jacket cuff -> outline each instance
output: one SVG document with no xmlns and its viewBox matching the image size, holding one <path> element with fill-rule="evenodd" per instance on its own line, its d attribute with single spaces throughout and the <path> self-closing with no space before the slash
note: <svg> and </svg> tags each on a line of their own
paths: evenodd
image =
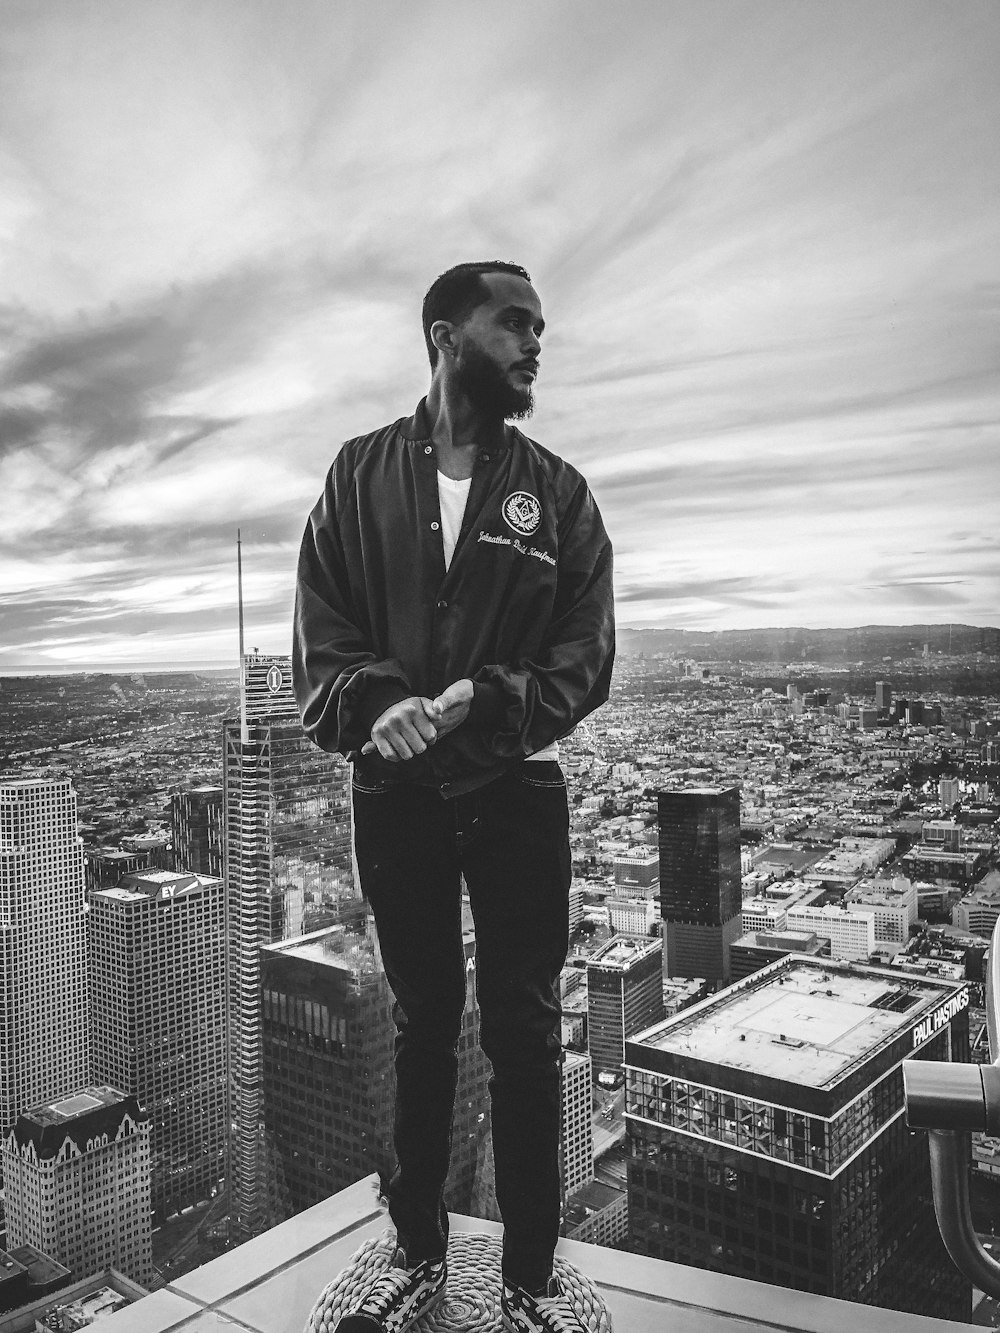
<svg viewBox="0 0 1000 1333">
<path fill-rule="evenodd" d="M 496 726 L 500 721 L 505 707 L 504 692 L 498 684 L 473 681 L 473 697 L 469 710 L 467 721 L 471 727 L 484 730 Z"/>
<path fill-rule="evenodd" d="M 411 696 L 412 690 L 402 688 L 397 680 L 383 680 L 367 684 L 362 701 L 351 711 L 351 721 L 349 731 L 352 738 L 358 738 L 358 749 L 370 739 L 373 725 L 387 709 Z"/>
</svg>

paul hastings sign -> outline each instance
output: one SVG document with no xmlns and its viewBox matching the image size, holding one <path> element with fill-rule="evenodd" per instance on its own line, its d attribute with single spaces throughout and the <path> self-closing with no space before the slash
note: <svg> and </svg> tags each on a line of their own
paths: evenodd
<svg viewBox="0 0 1000 1333">
<path fill-rule="evenodd" d="M 923 1044 L 951 1022 L 954 1017 L 969 1006 L 969 990 L 964 988 L 950 996 L 937 1008 L 920 1021 L 913 1030 L 913 1044 L 914 1048 Z"/>
</svg>

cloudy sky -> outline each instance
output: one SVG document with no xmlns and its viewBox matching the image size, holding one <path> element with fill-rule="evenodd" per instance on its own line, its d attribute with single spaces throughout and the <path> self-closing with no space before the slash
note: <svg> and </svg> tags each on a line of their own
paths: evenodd
<svg viewBox="0 0 1000 1333">
<path fill-rule="evenodd" d="M 419 302 L 433 276 L 461 258 L 513 258 L 531 270 L 548 319 L 532 434 L 585 470 L 616 545 L 620 623 L 698 628 L 886 623 L 1000 623 L 999 317 L 1000 313 L 1000 7 L 992 0 L 839 0 L 835 5 L 778 0 L 530 0 L 190 0 L 0 0 L 0 673 L 23 667 L 235 662 L 235 530 L 242 527 L 249 645 L 287 652 L 295 557 L 304 519 L 341 440 L 409 412 L 426 385 Z"/>
</svg>

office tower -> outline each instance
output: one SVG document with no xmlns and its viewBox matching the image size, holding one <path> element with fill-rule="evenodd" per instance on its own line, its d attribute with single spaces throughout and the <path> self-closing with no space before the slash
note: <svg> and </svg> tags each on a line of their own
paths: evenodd
<svg viewBox="0 0 1000 1333">
<path fill-rule="evenodd" d="M 959 779 L 954 777 L 940 777 L 938 785 L 938 794 L 939 804 L 945 809 L 949 809 L 960 801 L 961 795 Z"/>
<path fill-rule="evenodd" d="M 290 658 L 250 654 L 244 661 L 241 689 L 241 716 L 224 722 L 224 784 L 227 934 L 229 939 L 228 984 L 231 1108 L 234 1136 L 230 1157 L 231 1227 L 235 1239 L 255 1234 L 268 1225 L 268 1195 L 274 1169 L 267 1156 L 261 1097 L 260 994 L 260 947 L 302 934 L 306 894 L 315 902 L 335 903 L 355 895 L 351 846 L 349 771 L 342 759 L 319 751 L 305 738 L 291 688 Z"/>
<path fill-rule="evenodd" d="M 569 930 L 571 935 L 576 930 L 583 920 L 585 913 L 584 893 L 585 891 L 583 882 L 573 880 L 569 892 L 568 908 Z"/>
<path fill-rule="evenodd" d="M 563 1057 L 562 1080 L 561 1167 L 563 1201 L 594 1178 L 593 1164 L 592 1093 L 592 1062 L 589 1055 L 567 1050 Z"/>
<path fill-rule="evenodd" d="M 173 861 L 173 852 L 170 839 L 165 833 L 145 833 L 122 836 L 120 845 L 124 851 L 139 855 L 145 855 L 147 867 L 155 869 L 170 869 Z"/>
<path fill-rule="evenodd" d="M 615 887 L 642 892 L 650 890 L 659 883 L 659 857 L 655 848 L 638 846 L 632 848 L 627 852 L 616 855 L 613 860 Z"/>
<path fill-rule="evenodd" d="M 741 935 L 740 804 L 738 788 L 679 788 L 658 792 L 658 812 L 661 915 L 663 922 L 665 976 L 702 977 L 716 983 L 729 980 L 729 946 Z"/>
<path fill-rule="evenodd" d="M 952 924 L 962 931 L 989 939 L 1000 916 L 1000 887 L 984 882 L 962 897 L 952 910 Z"/>
<path fill-rule="evenodd" d="M 882 969 L 791 956 L 627 1042 L 626 1120 L 629 1149 L 630 1226 L 632 1249 L 654 1257 L 863 1303 L 964 1321 L 971 1312 L 971 1288 L 946 1255 L 933 1214 L 926 1137 L 906 1130 L 900 1062 L 905 1058 L 968 1060 L 968 993 L 967 987 Z"/>
<path fill-rule="evenodd" d="M 962 826 L 953 820 L 929 820 L 922 827 L 922 843 L 929 847 L 935 847 L 951 852 L 960 852 L 962 842 Z"/>
<path fill-rule="evenodd" d="M 651 935 L 657 918 L 655 902 L 647 898 L 625 897 L 610 894 L 605 901 L 609 928 L 613 934 L 636 935 Z"/>
<path fill-rule="evenodd" d="M 115 887 L 123 876 L 151 868 L 149 854 L 142 852 L 129 852 L 119 849 L 85 848 L 85 889 L 88 900 L 91 894 L 99 889 Z"/>
<path fill-rule="evenodd" d="M 801 904 L 789 909 L 786 915 L 787 929 L 799 932 L 811 932 L 830 941 L 830 952 L 833 959 L 866 962 L 876 947 L 875 911 L 852 904 L 849 908 L 845 903 L 831 903 L 825 905 Z"/>
<path fill-rule="evenodd" d="M 662 967 L 662 942 L 656 939 L 618 935 L 614 937 L 591 957 L 587 967 L 588 989 L 588 1045 L 596 1076 L 620 1074 L 624 1057 L 626 1037 L 657 1021 L 663 1014 Z"/>
<path fill-rule="evenodd" d="M 570 1197 L 565 1206 L 560 1233 L 568 1238 L 608 1248 L 628 1249 L 628 1192 L 606 1182 L 594 1179 L 583 1186 Z"/>
<path fill-rule="evenodd" d="M 375 1170 L 386 1180 L 392 1169 L 393 1040 L 392 999 L 371 928 L 360 934 L 339 925 L 261 949 L 263 1114 L 273 1152 L 287 1190 L 290 1213 L 298 1213 Z"/>
<path fill-rule="evenodd" d="M 124 877 L 118 887 L 93 893 L 90 904 L 89 931 L 94 1079 L 133 1093 L 150 1118 L 151 1198 L 156 1222 L 211 1196 L 226 1171 L 228 1089 L 226 1075 L 224 891 L 222 879 L 161 870 L 152 870 Z"/>
<path fill-rule="evenodd" d="M 922 700 L 913 700 L 906 703 L 905 714 L 905 721 L 908 726 L 924 725 L 924 704 Z"/>
<path fill-rule="evenodd" d="M 892 706 L 892 689 L 890 683 L 885 681 L 876 681 L 875 686 L 875 706 L 878 713 L 883 715 L 888 714 Z"/>
<path fill-rule="evenodd" d="M 911 927 L 915 925 L 919 916 L 919 899 L 917 885 L 904 876 L 895 876 L 890 879 L 875 879 L 862 882 L 846 892 L 843 903 L 850 908 L 866 911 L 873 915 L 875 930 L 875 948 L 895 954 L 909 942 Z"/>
<path fill-rule="evenodd" d="M 171 798 L 171 824 L 175 869 L 215 877 L 222 877 L 224 872 L 224 845 L 223 788 L 216 786 L 204 785 L 173 794 Z"/>
<path fill-rule="evenodd" d="M 830 940 L 819 937 L 814 932 L 785 931 L 781 932 L 756 932 L 743 935 L 731 947 L 731 978 L 734 983 L 791 953 L 805 954 L 820 957 L 829 957 L 831 950 Z"/>
<path fill-rule="evenodd" d="M 87 990 L 83 852 L 77 835 L 77 797 L 69 779 L 0 782 L 0 1000 L 0 1134 L 6 1132 L 24 1108 L 61 1096 L 85 1084 L 90 1076 L 89 1019 Z"/>
<path fill-rule="evenodd" d="M 79 1279 L 112 1267 L 145 1287 L 153 1278 L 151 1240 L 149 1118 L 135 1098 L 109 1087 L 88 1086 L 72 1095 L 22 1111 L 2 1144 L 9 1245 L 31 1244 L 66 1265 Z"/>
<path fill-rule="evenodd" d="M 340 925 L 261 949 L 263 1109 L 276 1172 L 286 1193 L 290 1212 L 299 1212 L 376 1170 L 386 1180 L 394 1167 L 392 1132 L 394 1087 L 392 997 L 380 960 L 373 923 L 370 917 L 361 932 Z M 452 1143 L 452 1159 L 445 1199 L 452 1212 L 470 1212 L 477 1158 L 487 1107 L 489 1066 L 478 1045 L 478 1006 L 475 995 L 475 940 L 471 929 L 465 931 L 467 1002 L 459 1044 L 459 1069 Z"/>
</svg>

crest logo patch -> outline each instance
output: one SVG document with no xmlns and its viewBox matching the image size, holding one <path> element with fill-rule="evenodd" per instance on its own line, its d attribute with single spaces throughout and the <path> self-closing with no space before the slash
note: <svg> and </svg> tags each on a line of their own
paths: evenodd
<svg viewBox="0 0 1000 1333">
<path fill-rule="evenodd" d="M 501 512 L 505 521 L 518 534 L 528 536 L 535 532 L 541 521 L 541 506 L 536 497 L 524 491 L 517 491 L 510 494 L 503 502 Z"/>
</svg>

